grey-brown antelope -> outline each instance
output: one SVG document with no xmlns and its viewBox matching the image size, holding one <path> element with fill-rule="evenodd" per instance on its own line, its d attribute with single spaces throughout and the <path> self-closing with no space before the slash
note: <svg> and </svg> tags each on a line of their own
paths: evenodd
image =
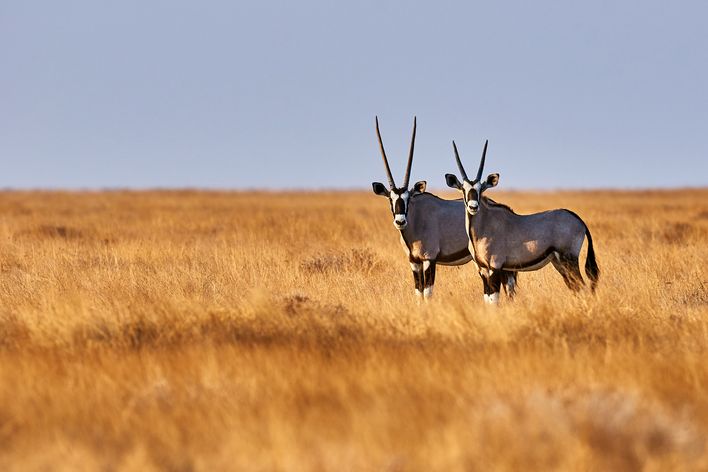
<svg viewBox="0 0 708 472">
<path fill-rule="evenodd" d="M 579 290 L 584 283 L 579 267 L 580 250 L 587 236 L 588 244 L 585 272 L 589 279 L 593 293 L 599 277 L 599 269 L 596 261 L 592 238 L 588 227 L 578 215 L 567 209 L 558 209 L 527 215 L 518 215 L 508 206 L 497 203 L 483 195 L 484 191 L 498 184 L 499 174 L 495 173 L 487 176 L 486 180 L 481 180 L 484 168 L 488 143 L 485 143 L 477 174 L 473 180 L 468 179 L 456 146 L 453 140 L 453 146 L 456 162 L 462 177 L 462 182 L 453 174 L 445 174 L 447 185 L 462 192 L 466 213 L 466 228 L 469 241 L 469 249 L 477 264 L 484 282 L 485 302 L 498 304 L 500 286 L 503 280 L 504 271 L 529 271 L 538 270 L 550 262 L 562 276 L 567 286 L 574 291 Z"/>
</svg>

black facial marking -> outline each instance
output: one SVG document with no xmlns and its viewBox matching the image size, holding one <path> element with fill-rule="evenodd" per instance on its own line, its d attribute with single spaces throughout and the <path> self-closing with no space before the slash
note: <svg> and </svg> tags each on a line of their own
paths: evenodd
<svg viewBox="0 0 708 472">
<path fill-rule="evenodd" d="M 477 201 L 479 200 L 479 196 L 477 190 L 474 188 L 472 188 L 468 193 L 467 197 L 467 201 Z"/>
<path fill-rule="evenodd" d="M 390 199 L 391 209 L 392 213 L 397 214 L 402 214 L 407 215 L 406 202 L 401 198 L 396 198 L 395 205 L 392 198 Z M 403 188 L 395 188 L 391 191 L 399 197 L 406 193 L 407 189 Z"/>
<path fill-rule="evenodd" d="M 403 199 L 402 198 L 398 198 L 395 203 L 394 213 L 399 214 L 405 214 L 405 203 Z"/>
</svg>

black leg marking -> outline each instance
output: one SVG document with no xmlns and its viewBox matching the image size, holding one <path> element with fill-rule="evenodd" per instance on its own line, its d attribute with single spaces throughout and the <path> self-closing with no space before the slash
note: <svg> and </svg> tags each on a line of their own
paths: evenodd
<svg viewBox="0 0 708 472">
<path fill-rule="evenodd" d="M 435 261 L 428 261 L 430 266 L 424 271 L 424 275 L 425 287 L 431 287 L 434 285 L 436 269 L 436 265 Z"/>
<path fill-rule="evenodd" d="M 584 281 L 581 274 L 579 266 L 579 262 L 577 258 L 571 255 L 565 254 L 560 254 L 559 260 L 553 257 L 552 262 L 557 271 L 561 274 L 567 287 L 573 291 L 577 291 L 581 289 L 584 284 Z"/>
<path fill-rule="evenodd" d="M 421 294 L 422 294 L 424 287 L 424 280 L 423 267 L 421 263 L 416 261 L 410 261 L 414 280 L 415 286 L 415 290 Z"/>
<path fill-rule="evenodd" d="M 490 290 L 487 275 L 482 271 L 480 271 L 479 274 L 483 284 L 483 289 L 485 297 L 485 302 L 487 298 L 487 297 L 490 293 Z"/>
<path fill-rule="evenodd" d="M 516 291 L 516 283 L 517 273 L 510 271 L 502 271 L 502 283 L 509 299 L 512 300 L 514 299 Z"/>
<path fill-rule="evenodd" d="M 432 289 L 434 285 L 436 268 L 436 260 L 428 260 L 424 262 L 423 269 L 424 289 L 424 296 L 428 297 L 432 296 Z"/>
<path fill-rule="evenodd" d="M 412 271 L 416 290 L 422 293 L 423 289 L 423 274 L 422 270 L 420 271 Z"/>
<path fill-rule="evenodd" d="M 493 270 L 491 275 L 489 277 L 489 283 L 488 281 L 489 286 L 490 294 L 492 294 L 500 292 L 503 276 L 504 278 L 504 271 L 500 270 Z"/>
</svg>

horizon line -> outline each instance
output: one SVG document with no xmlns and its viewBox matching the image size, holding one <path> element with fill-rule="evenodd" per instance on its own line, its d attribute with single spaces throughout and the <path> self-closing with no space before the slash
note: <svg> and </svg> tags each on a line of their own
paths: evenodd
<svg viewBox="0 0 708 472">
<path fill-rule="evenodd" d="M 237 193 L 276 193 L 280 192 L 295 193 L 339 193 L 370 192 L 370 187 L 217 187 L 195 186 L 116 186 L 94 187 L 86 186 L 50 187 L 15 187 L 5 186 L 0 188 L 0 193 L 29 193 L 33 192 L 42 193 L 75 193 L 152 192 L 172 192 Z M 495 188 L 496 191 L 521 193 L 584 192 L 608 191 L 612 192 L 681 191 L 695 191 L 708 190 L 708 184 L 701 186 L 688 185 L 684 186 L 651 186 L 602 187 L 550 187 L 544 188 L 528 187 Z M 429 187 L 430 191 L 438 193 L 451 192 L 455 190 L 445 187 Z"/>
</svg>

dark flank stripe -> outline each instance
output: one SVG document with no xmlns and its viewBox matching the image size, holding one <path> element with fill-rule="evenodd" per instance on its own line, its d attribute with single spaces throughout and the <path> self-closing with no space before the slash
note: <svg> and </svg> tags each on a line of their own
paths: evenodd
<svg viewBox="0 0 708 472">
<path fill-rule="evenodd" d="M 462 259 L 470 256 L 470 251 L 466 248 L 464 249 L 448 255 L 439 254 L 436 261 L 443 264 L 455 262 Z"/>
<path fill-rule="evenodd" d="M 552 253 L 556 251 L 554 247 L 549 247 L 544 253 L 544 254 L 530 261 L 521 264 L 511 265 L 504 264 L 503 269 L 508 270 L 522 270 L 526 268 L 535 266 L 535 265 L 539 264 L 549 257 Z"/>
</svg>

